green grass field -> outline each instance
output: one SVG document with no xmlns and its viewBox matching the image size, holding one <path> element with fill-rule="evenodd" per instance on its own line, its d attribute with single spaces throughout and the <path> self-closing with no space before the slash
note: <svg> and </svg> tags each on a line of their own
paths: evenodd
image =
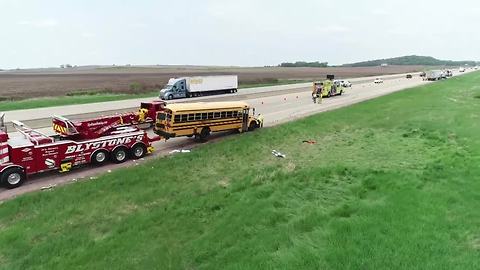
<svg viewBox="0 0 480 270">
<path fill-rule="evenodd" d="M 132 99 L 145 98 L 157 98 L 159 90 L 138 94 L 124 94 L 106 93 L 100 90 L 93 90 L 85 92 L 88 94 L 82 95 L 78 95 L 64 96 L 39 98 L 10 101 L 0 101 L 0 111 L 4 112 L 7 111 L 17 110 L 58 106 L 80 104 L 84 104 Z M 276 82 L 268 83 L 243 83 L 239 85 L 240 88 L 245 89 L 257 87 L 262 87 L 279 85 L 283 85 L 308 82 L 301 80 L 276 80 Z"/>
<path fill-rule="evenodd" d="M 156 97 L 158 94 L 158 92 L 149 92 L 151 93 L 137 94 L 125 94 L 103 93 L 83 95 L 67 96 L 50 97 L 40 98 L 35 98 L 22 100 L 8 101 L 0 101 L 0 111 L 4 112 L 7 111 L 40 108 L 68 105 L 83 104 L 123 100 L 130 99 L 143 98 Z"/>
<path fill-rule="evenodd" d="M 91 181 L 81 182 L 49 191 L 29 194 L 0 205 L 0 269 L 314 269 L 480 269 L 480 263 L 480 95 L 480 73 L 467 75 L 397 93 L 342 109 L 309 117 L 302 120 L 255 132 L 233 136 L 217 143 L 203 145 L 188 154 L 180 154 L 150 161 L 133 168 L 118 170 Z M 272 156 L 273 149 L 283 152 L 288 156 L 284 159 Z M 317 144 L 304 144 L 301 140 L 317 140 Z"/>
</svg>

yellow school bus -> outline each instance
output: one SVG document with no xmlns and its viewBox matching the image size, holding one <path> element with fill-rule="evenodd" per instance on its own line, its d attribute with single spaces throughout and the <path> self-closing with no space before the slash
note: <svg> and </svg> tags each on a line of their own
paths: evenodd
<svg viewBox="0 0 480 270">
<path fill-rule="evenodd" d="M 250 107 L 246 102 L 201 102 L 197 103 L 176 103 L 166 105 L 163 111 L 157 113 L 157 118 L 154 132 L 166 139 L 174 137 L 193 136 L 197 139 L 204 140 L 213 132 L 235 130 L 240 132 L 251 131 L 263 126 L 263 120 L 255 118 L 255 109 Z"/>
</svg>

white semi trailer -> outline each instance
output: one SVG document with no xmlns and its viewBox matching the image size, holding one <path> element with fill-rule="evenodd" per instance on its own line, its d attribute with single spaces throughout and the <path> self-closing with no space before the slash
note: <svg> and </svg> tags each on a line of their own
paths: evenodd
<svg viewBox="0 0 480 270">
<path fill-rule="evenodd" d="M 238 75 L 226 75 L 224 76 L 199 76 L 193 77 L 171 78 L 165 87 L 160 91 L 159 96 L 161 99 L 168 100 L 179 98 L 185 98 L 227 93 L 235 93 L 238 89 Z"/>
<path fill-rule="evenodd" d="M 443 72 L 440 70 L 431 70 L 433 71 L 428 71 L 426 75 L 426 79 L 430 81 L 432 81 L 441 80 L 443 76 Z"/>
</svg>

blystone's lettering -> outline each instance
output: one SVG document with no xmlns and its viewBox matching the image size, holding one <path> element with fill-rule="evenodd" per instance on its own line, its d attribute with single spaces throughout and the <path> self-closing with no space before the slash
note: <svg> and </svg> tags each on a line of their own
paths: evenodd
<svg viewBox="0 0 480 270">
<path fill-rule="evenodd" d="M 113 139 L 96 142 L 90 142 L 82 144 L 68 146 L 65 154 L 79 153 L 80 152 L 89 151 L 98 149 L 102 148 L 113 147 L 119 145 L 128 145 L 136 141 L 142 141 L 144 135 L 142 134 L 143 135 L 138 135 L 126 137 L 116 138 Z"/>
</svg>

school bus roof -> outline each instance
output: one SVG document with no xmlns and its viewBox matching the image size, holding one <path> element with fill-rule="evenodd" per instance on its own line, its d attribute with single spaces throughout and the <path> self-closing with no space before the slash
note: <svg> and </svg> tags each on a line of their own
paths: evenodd
<svg viewBox="0 0 480 270">
<path fill-rule="evenodd" d="M 173 112 L 192 111 L 214 110 L 233 109 L 241 109 L 250 107 L 246 102 L 198 102 L 196 103 L 176 103 L 168 104 L 165 108 Z"/>
</svg>

